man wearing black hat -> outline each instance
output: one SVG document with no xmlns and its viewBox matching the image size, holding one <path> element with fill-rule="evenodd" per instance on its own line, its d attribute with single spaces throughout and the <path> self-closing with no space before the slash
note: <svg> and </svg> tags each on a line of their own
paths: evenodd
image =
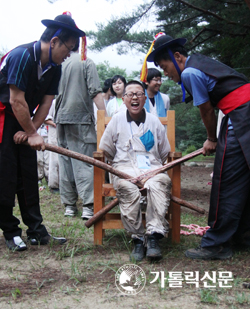
<svg viewBox="0 0 250 309">
<path fill-rule="evenodd" d="M 13 208 L 15 204 L 15 194 L 17 197 L 23 222 L 28 226 L 27 234 L 30 245 L 46 244 L 53 240 L 61 244 L 65 242 L 66 238 L 57 238 L 49 235 L 45 227 L 42 223 L 43 219 L 40 210 L 38 188 L 37 169 L 36 150 L 44 150 L 44 140 L 37 132 L 47 115 L 53 99 L 56 94 L 61 74 L 61 63 L 68 57 L 70 52 L 74 47 L 79 36 L 83 36 L 84 32 L 77 28 L 73 19 L 67 15 L 59 15 L 53 20 L 43 20 L 42 22 L 47 28 L 42 35 L 39 41 L 16 47 L 1 59 L 0 66 L 0 188 L 0 227 L 3 231 L 7 247 L 12 250 L 19 251 L 27 249 L 26 245 L 21 237 L 22 229 L 18 226 L 20 222 L 13 214 Z M 30 147 L 21 144 L 27 140 Z M 39 106 L 33 118 L 33 111 Z"/>
<path fill-rule="evenodd" d="M 202 239 L 200 247 L 186 251 L 186 256 L 195 259 L 224 259 L 232 257 L 232 244 L 234 243 L 250 247 L 250 197 L 249 193 L 250 181 L 250 145 L 249 141 L 250 133 L 250 85 L 246 77 L 227 66 L 219 62 L 200 54 L 194 54 L 189 57 L 184 47 L 186 40 L 182 38 L 176 39 L 162 33 L 155 41 L 155 50 L 148 55 L 147 60 L 162 68 L 166 76 L 178 83 L 182 84 L 193 99 L 193 105 L 199 107 L 201 116 L 207 131 L 207 139 L 203 145 L 203 155 L 208 155 L 216 150 L 208 223 L 210 227 Z M 226 115 L 222 122 L 218 141 L 216 137 L 216 118 L 214 110 L 216 106 Z"/>
</svg>

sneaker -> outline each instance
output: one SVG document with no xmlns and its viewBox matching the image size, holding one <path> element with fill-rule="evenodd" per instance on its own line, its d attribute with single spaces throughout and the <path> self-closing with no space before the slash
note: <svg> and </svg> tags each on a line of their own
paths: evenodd
<svg viewBox="0 0 250 309">
<path fill-rule="evenodd" d="M 134 248 L 130 256 L 130 261 L 141 261 L 145 256 L 145 248 L 143 244 L 143 243 L 144 242 L 139 239 L 135 239 L 133 240 L 134 244 Z"/>
<path fill-rule="evenodd" d="M 84 220 L 87 220 L 93 217 L 94 213 L 93 214 L 93 209 L 87 207 L 83 207 L 82 216 L 80 217 Z"/>
<path fill-rule="evenodd" d="M 66 238 L 62 237 L 55 237 L 49 234 L 40 239 L 36 238 L 32 238 L 28 237 L 28 240 L 31 245 L 46 245 L 50 243 L 59 244 L 63 244 L 67 241 Z"/>
<path fill-rule="evenodd" d="M 67 216 L 72 217 L 76 215 L 78 211 L 76 206 L 69 206 L 69 205 L 65 207 L 65 211 L 64 216 Z"/>
<path fill-rule="evenodd" d="M 154 234 L 147 236 L 147 255 L 146 253 L 147 258 L 160 259 L 162 258 L 161 250 L 159 244 L 159 240 Z"/>
<path fill-rule="evenodd" d="M 203 248 L 200 246 L 198 246 L 198 247 L 194 249 L 190 249 L 185 252 L 185 256 L 190 258 L 193 259 L 201 259 L 205 260 L 216 259 L 222 259 L 220 260 L 231 258 L 233 254 L 232 253 L 232 249 L 229 247 L 218 246 L 214 247 L 209 247 Z"/>
<path fill-rule="evenodd" d="M 9 249 L 13 251 L 23 251 L 27 249 L 27 246 L 26 245 L 20 236 L 14 236 L 16 237 L 12 237 L 14 238 L 10 240 L 6 240 L 6 244 L 8 248 Z"/>
</svg>

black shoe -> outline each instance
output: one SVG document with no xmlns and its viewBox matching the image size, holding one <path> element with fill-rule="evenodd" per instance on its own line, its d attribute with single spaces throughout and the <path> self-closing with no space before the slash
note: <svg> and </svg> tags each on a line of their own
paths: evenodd
<svg viewBox="0 0 250 309">
<path fill-rule="evenodd" d="M 139 239 L 134 239 L 133 241 L 135 246 L 134 247 L 134 248 L 130 256 L 130 260 L 132 261 L 136 260 L 134 261 L 141 261 L 145 256 L 145 248 L 143 244 L 143 243 L 144 242 Z"/>
<path fill-rule="evenodd" d="M 159 239 L 153 234 L 147 237 L 147 255 L 146 253 L 147 258 L 156 259 L 161 259 L 162 257 L 161 250 L 159 244 Z"/>
<path fill-rule="evenodd" d="M 31 245 L 46 245 L 50 243 L 59 244 L 63 244 L 67 241 L 66 238 L 62 237 L 55 237 L 51 235 L 47 235 L 39 239 L 37 238 L 32 238 L 28 237 L 28 240 Z"/>
<path fill-rule="evenodd" d="M 248 231 L 238 236 L 239 235 L 235 236 L 232 237 L 232 241 L 231 243 L 233 247 L 233 249 L 241 251 L 242 250 L 250 250 L 250 231 Z"/>
<path fill-rule="evenodd" d="M 26 245 L 20 236 L 16 236 L 14 237 L 10 240 L 6 240 L 6 244 L 8 248 L 9 249 L 13 251 L 23 251 L 27 249 L 27 246 Z"/>
<path fill-rule="evenodd" d="M 232 253 L 232 249 L 229 247 L 218 246 L 214 247 L 209 247 L 203 248 L 200 246 L 194 249 L 190 249 L 185 252 L 186 257 L 188 257 L 192 259 L 201 259 L 205 260 L 216 259 L 222 259 L 220 260 L 231 258 L 233 254 Z"/>
</svg>

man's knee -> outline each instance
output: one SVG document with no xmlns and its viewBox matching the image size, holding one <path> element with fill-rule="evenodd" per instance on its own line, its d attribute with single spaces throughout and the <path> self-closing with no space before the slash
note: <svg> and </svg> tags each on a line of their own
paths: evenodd
<svg viewBox="0 0 250 309">
<path fill-rule="evenodd" d="M 151 178 L 145 183 L 145 187 L 150 188 L 155 188 L 155 189 L 164 187 L 167 191 L 171 189 L 172 185 L 171 179 L 170 178 L 167 174 L 163 173 L 160 173 Z"/>
<path fill-rule="evenodd" d="M 118 182 L 117 187 L 117 191 L 120 192 L 136 192 L 138 191 L 139 193 L 139 190 L 136 185 L 132 183 L 129 181 L 122 179 L 121 178 Z"/>
</svg>

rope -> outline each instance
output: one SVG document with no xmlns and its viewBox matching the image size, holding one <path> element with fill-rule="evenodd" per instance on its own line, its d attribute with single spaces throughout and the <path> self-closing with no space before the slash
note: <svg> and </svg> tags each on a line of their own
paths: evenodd
<svg viewBox="0 0 250 309">
<path fill-rule="evenodd" d="M 196 235 L 203 236 L 210 227 L 208 226 L 204 227 L 200 227 L 200 226 L 195 224 L 192 224 L 188 225 L 179 225 L 182 227 L 192 231 L 188 231 L 182 230 L 180 232 L 181 235 L 192 235 L 192 234 Z"/>
</svg>

